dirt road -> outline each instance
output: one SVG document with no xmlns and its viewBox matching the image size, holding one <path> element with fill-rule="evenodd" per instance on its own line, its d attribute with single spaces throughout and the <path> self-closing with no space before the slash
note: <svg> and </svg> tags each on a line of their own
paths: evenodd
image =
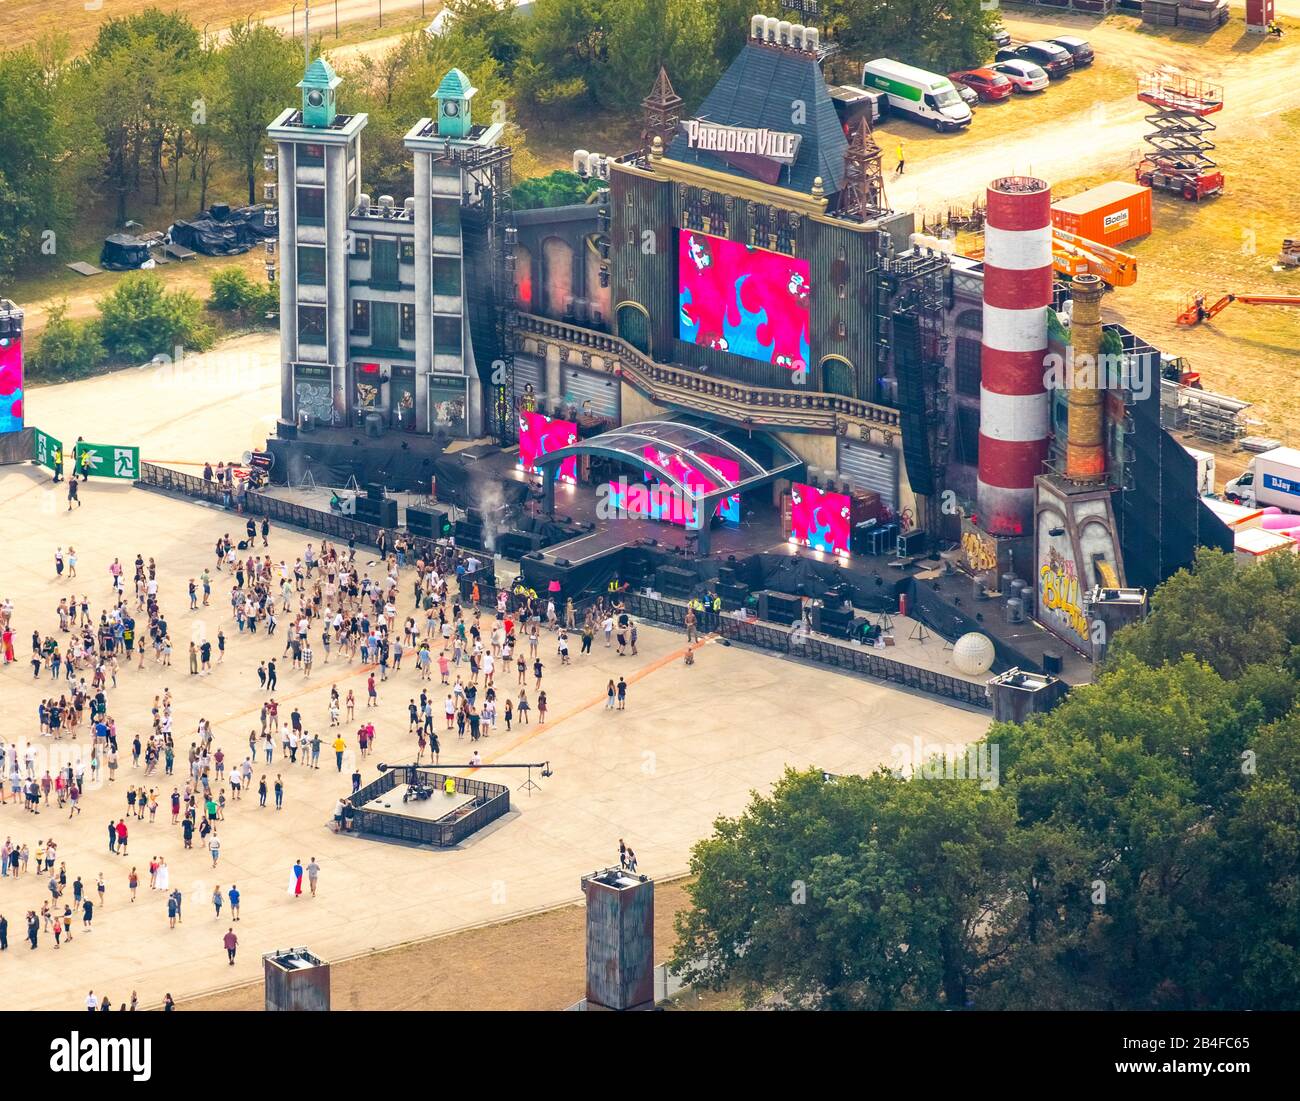
<svg viewBox="0 0 1300 1101">
<path fill-rule="evenodd" d="M 917 145 L 926 146 L 926 155 L 902 177 L 887 181 L 889 197 L 896 209 L 930 208 L 958 197 L 978 195 L 990 179 L 1006 175 L 1031 174 L 1054 182 L 1111 170 L 1119 172 L 1136 162 L 1150 109 L 1135 98 L 1139 72 L 1172 64 L 1223 86 L 1227 109 L 1214 119 L 1221 139 L 1248 132 L 1262 119 L 1297 104 L 1293 76 L 1300 64 L 1300 32 L 1282 44 L 1266 43 L 1253 35 L 1246 43 L 1250 51 L 1210 53 L 1196 41 L 1184 42 L 1145 33 L 1132 19 L 1096 21 L 1058 15 L 1035 17 L 1018 11 L 1003 18 L 1014 37 L 1029 39 L 1067 28 L 1086 35 L 1098 52 L 1097 66 L 1121 77 L 1107 82 L 1076 116 L 1037 127 L 1025 112 L 1017 112 L 1021 125 L 1013 134 L 999 135 L 995 143 L 981 140 L 988 116 L 1005 105 L 981 106 L 969 132 L 952 137 L 932 135 L 908 121 L 889 120 L 878 130 L 906 144 L 909 164 L 918 156 Z M 1043 98 L 1059 96 L 1068 83 L 1048 89 Z M 947 151 L 930 156 L 928 148 L 945 142 Z M 892 149 L 881 137 L 888 161 Z M 1242 65 L 1242 53 L 1248 53 L 1249 65 Z M 1069 80 L 1094 76 L 1087 72 Z"/>
</svg>

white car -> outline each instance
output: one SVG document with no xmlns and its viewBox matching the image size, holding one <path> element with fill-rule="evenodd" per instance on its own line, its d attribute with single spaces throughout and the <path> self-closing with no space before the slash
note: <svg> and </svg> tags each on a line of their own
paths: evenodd
<svg viewBox="0 0 1300 1101">
<path fill-rule="evenodd" d="M 1048 74 L 1036 64 L 1022 60 L 1008 60 L 995 63 L 991 67 L 994 71 L 1007 77 L 1016 92 L 1034 92 L 1043 90 L 1049 85 Z"/>
</svg>

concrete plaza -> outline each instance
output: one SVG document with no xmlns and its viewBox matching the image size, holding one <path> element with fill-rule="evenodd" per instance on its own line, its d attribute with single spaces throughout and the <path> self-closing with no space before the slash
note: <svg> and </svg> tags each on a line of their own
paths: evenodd
<svg viewBox="0 0 1300 1101">
<path fill-rule="evenodd" d="M 63 487 L 30 466 L 0 468 L 0 522 L 7 537 L 0 598 L 13 600 L 17 663 L 0 670 L 3 737 L 30 739 L 48 752 L 88 746 L 87 735 L 52 746 L 38 735 L 37 702 L 55 689 L 46 675 L 34 681 L 28 661 L 32 628 L 57 635 L 58 599 L 88 593 L 95 618 L 111 597 L 108 567 L 115 555 L 129 568 L 137 552 L 158 561 L 161 603 L 174 639 L 173 667 L 124 668 L 107 704 L 118 725 L 121 763 L 116 783 L 90 787 L 76 820 L 49 808 L 33 818 L 16 803 L 0 806 L 0 834 L 29 845 L 53 837 L 69 875 L 91 886 L 102 871 L 108 894 L 88 934 L 74 921 L 74 939 L 56 951 L 48 932 L 32 952 L 24 938 L 24 914 L 49 898 L 44 877 L 0 878 L 0 911 L 9 921 L 9 949 L 0 958 L 0 1009 L 78 1009 L 90 989 L 150 1005 L 261 978 L 261 953 L 298 944 L 333 960 L 576 901 L 580 875 L 615 862 L 620 837 L 637 851 L 641 871 L 662 878 L 687 871 L 691 844 L 708 834 L 717 815 L 741 812 L 753 790 L 766 791 L 788 765 L 860 773 L 895 760 L 898 746 L 968 743 L 985 733 L 989 717 L 876 683 L 741 648 L 705 645 L 690 669 L 682 664 L 683 635 L 642 625 L 638 656 L 618 657 L 597 639 L 593 654 L 562 669 L 548 640 L 542 646 L 550 721 L 496 734 L 479 745 L 485 763 L 549 761 L 553 772 L 532 795 L 519 791 L 524 773 L 486 769 L 479 775 L 512 788 L 512 812 L 456 851 L 431 851 L 332 833 L 329 820 L 335 800 L 348 792 L 358 723 L 371 717 L 379 731 L 376 751 L 360 765 L 366 783 L 380 762 L 414 759 L 405 708 L 422 686 L 409 664 L 380 686 L 380 707 L 367 713 L 361 665 L 318 661 L 310 679 L 280 663 L 281 722 L 295 706 L 325 743 L 319 772 L 280 760 L 256 765 L 253 793 L 227 806 L 218 868 L 198 845 L 186 852 L 167 807 L 174 781 L 184 787 L 184 757 L 200 717 L 212 722 L 229 761 L 242 761 L 263 700 L 256 677 L 257 662 L 281 655 L 283 639 L 238 634 L 230 612 L 228 575 L 215 572 L 211 607 L 189 613 L 186 582 L 213 564 L 212 546 L 223 531 L 242 538 L 243 517 L 99 480 L 83 488 L 84 505 L 69 514 Z M 184 461 L 230 457 L 258 443 L 275 369 L 259 336 L 227 344 L 215 368 L 201 360 L 31 391 L 28 422 L 92 442 L 139 444 L 145 458 Z M 175 698 L 176 775 L 147 777 L 130 765 L 130 738 L 149 731 L 151 702 L 168 686 Z M 158 821 L 130 822 L 130 856 L 108 854 L 106 823 L 125 813 L 127 781 L 160 791 Z M 342 727 L 351 749 L 342 774 L 335 772 L 326 710 L 330 684 L 357 695 L 356 721 Z M 163 856 L 185 896 L 182 924 L 169 930 L 164 897 L 149 890 L 147 868 L 152 855 Z M 220 939 L 230 925 L 227 906 L 217 920 L 209 899 L 215 884 L 242 894 L 238 962 L 228 967 Z M 219 627 L 227 636 L 226 661 L 206 677 L 188 675 L 189 639 L 215 638 Z M 321 864 L 319 897 L 294 899 L 286 890 L 294 859 Z M 269 554 L 292 561 L 316 535 L 273 529 Z M 257 807 L 256 780 L 286 777 L 285 809 Z M 626 712 L 605 710 L 604 684 L 622 675 L 630 682 Z M 78 578 L 57 580 L 52 560 L 59 547 L 76 547 Z M 472 751 L 441 731 L 443 764 L 464 764 Z M 134 865 L 142 887 L 132 904 L 126 878 Z M 399 616 L 410 610 L 406 580 Z M 431 682 L 436 715 L 442 696 Z M 513 671 L 497 683 L 514 688 Z"/>
</svg>

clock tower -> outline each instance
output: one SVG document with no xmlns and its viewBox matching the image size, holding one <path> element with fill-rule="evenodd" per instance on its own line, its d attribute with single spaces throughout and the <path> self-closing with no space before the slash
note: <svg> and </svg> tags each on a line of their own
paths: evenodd
<svg viewBox="0 0 1300 1101">
<path fill-rule="evenodd" d="M 303 79 L 297 85 L 302 91 L 302 124 L 307 127 L 318 128 L 327 128 L 332 125 L 336 116 L 335 90 L 342 81 L 323 58 L 316 58 L 307 69 Z"/>
<path fill-rule="evenodd" d="M 446 74 L 435 93 L 435 98 L 438 104 L 437 131 L 439 136 L 444 138 L 467 139 L 471 131 L 471 100 L 478 90 L 472 86 L 464 73 L 454 67 Z"/>
</svg>

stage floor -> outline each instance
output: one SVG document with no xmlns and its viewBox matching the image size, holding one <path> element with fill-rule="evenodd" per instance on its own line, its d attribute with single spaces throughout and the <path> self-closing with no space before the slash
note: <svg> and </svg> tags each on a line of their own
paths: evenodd
<svg viewBox="0 0 1300 1101">
<path fill-rule="evenodd" d="M 475 796 L 458 792 L 449 798 L 444 791 L 438 790 L 428 799 L 403 802 L 403 796 L 408 784 L 398 784 L 387 793 L 363 805 L 362 809 L 426 821 L 436 822 L 473 803 Z"/>
</svg>

